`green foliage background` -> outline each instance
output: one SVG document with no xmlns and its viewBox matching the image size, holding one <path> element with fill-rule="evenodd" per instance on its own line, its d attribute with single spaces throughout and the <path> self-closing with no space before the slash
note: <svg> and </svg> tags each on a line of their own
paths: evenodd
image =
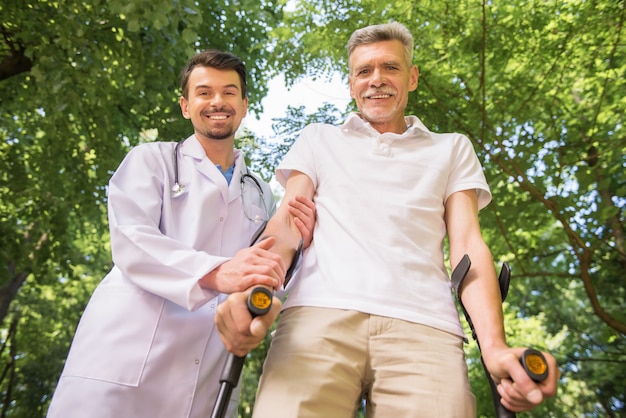
<svg viewBox="0 0 626 418">
<path fill-rule="evenodd" d="M 106 211 L 106 183 L 128 148 L 142 141 L 179 139 L 190 134 L 189 123 L 181 118 L 178 106 L 178 71 L 195 51 L 210 47 L 231 50 L 246 60 L 250 73 L 251 107 L 259 112 L 269 78 L 281 72 L 289 84 L 306 75 L 322 78 L 333 72 L 347 73 L 345 44 L 351 32 L 361 26 L 395 20 L 405 23 L 416 36 L 415 61 L 420 69 L 420 86 L 410 99 L 408 112 L 418 115 L 432 130 L 462 132 L 473 140 L 495 197 L 493 203 L 480 214 L 484 233 L 496 259 L 510 263 L 514 277 L 505 307 L 509 343 L 546 349 L 556 355 L 562 374 L 559 396 L 524 416 L 625 416 L 626 372 L 626 247 L 624 243 L 624 207 L 626 203 L 625 71 L 626 67 L 625 1 L 611 0 L 503 0 L 359 1 L 326 0 L 286 1 L 94 0 L 87 1 L 9 0 L 0 4 L 0 365 L 0 411 L 6 417 L 44 417 L 77 322 L 93 288 L 110 267 Z M 310 116 L 296 107 L 274 123 L 280 144 L 244 131 L 239 142 L 248 152 L 253 164 L 267 179 L 304 124 L 314 120 L 339 122 L 346 110 L 325 106 Z M 493 416 L 493 408 L 474 343 L 466 348 L 479 416 Z M 240 415 L 249 417 L 266 344 L 248 356 Z"/>
</svg>

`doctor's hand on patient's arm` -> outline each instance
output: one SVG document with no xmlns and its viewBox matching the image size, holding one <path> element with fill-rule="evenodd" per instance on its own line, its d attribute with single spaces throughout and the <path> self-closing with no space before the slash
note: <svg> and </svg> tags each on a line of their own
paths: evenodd
<svg viewBox="0 0 626 418">
<path fill-rule="evenodd" d="M 314 202 L 306 197 L 298 196 L 288 202 L 289 212 L 294 218 L 294 222 L 301 234 L 304 242 L 303 244 L 303 248 L 307 248 L 311 243 L 313 239 L 313 234 L 316 218 L 316 210 Z"/>
<path fill-rule="evenodd" d="M 239 356 L 243 356 L 260 344 L 280 311 L 282 305 L 278 298 L 273 297 L 272 304 L 270 311 L 263 315 L 252 318 L 247 306 L 247 302 L 251 289 L 244 292 L 233 293 L 223 302 L 218 306 L 215 318 L 215 323 L 221 338 L 227 350 Z"/>
<path fill-rule="evenodd" d="M 286 272 L 286 268 L 280 256 L 269 250 L 276 242 L 276 238 L 268 237 L 250 247 L 241 250 L 230 260 L 217 267 L 199 280 L 200 287 L 216 290 L 222 293 L 228 293 L 241 292 L 256 285 L 263 285 L 275 289 L 281 288 Z"/>
</svg>

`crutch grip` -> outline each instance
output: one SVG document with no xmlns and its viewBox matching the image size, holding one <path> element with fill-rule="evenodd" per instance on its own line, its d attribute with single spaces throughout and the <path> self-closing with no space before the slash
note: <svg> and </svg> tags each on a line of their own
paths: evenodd
<svg viewBox="0 0 626 418">
<path fill-rule="evenodd" d="M 229 353 L 220 378 L 220 387 L 217 399 L 210 418 L 222 418 L 225 416 L 232 391 L 238 384 L 245 361 L 245 356 L 237 356 L 233 353 Z M 253 288 L 248 297 L 247 304 L 248 309 L 253 318 L 259 316 L 266 314 L 271 309 L 273 293 L 266 287 L 258 286 Z"/>
</svg>

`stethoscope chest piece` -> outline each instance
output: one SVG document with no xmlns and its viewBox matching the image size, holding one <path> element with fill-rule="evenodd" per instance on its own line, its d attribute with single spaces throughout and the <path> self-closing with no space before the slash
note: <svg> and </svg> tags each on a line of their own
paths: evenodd
<svg viewBox="0 0 626 418">
<path fill-rule="evenodd" d="M 177 182 L 172 186 L 171 190 L 174 194 L 175 195 L 179 195 L 183 193 L 185 189 L 185 186 L 181 185 Z"/>
</svg>

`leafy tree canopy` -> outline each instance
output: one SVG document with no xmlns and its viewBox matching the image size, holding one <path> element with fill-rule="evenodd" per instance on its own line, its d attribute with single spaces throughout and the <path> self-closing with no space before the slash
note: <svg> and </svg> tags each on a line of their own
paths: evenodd
<svg viewBox="0 0 626 418">
<path fill-rule="evenodd" d="M 480 214 L 484 235 L 497 260 L 510 263 L 514 280 L 505 307 L 509 343 L 546 349 L 557 355 L 563 375 L 558 397 L 525 416 L 620 416 L 625 410 L 626 334 L 626 246 L 624 242 L 624 207 L 626 203 L 625 71 L 626 67 L 625 1 L 621 0 L 393 1 L 301 0 L 287 1 L 217 0 L 93 0 L 89 1 L 9 0 L 0 5 L 0 249 L 0 340 L 5 367 L 0 384 L 2 415 L 14 417 L 44 416 L 82 308 L 95 285 L 110 266 L 105 204 L 107 180 L 129 147 L 143 141 L 182 139 L 192 131 L 178 109 L 178 73 L 188 58 L 198 50 L 213 47 L 233 51 L 249 65 L 252 110 L 258 110 L 269 78 L 282 72 L 289 85 L 306 74 L 321 78 L 337 71 L 347 76 L 346 42 L 353 29 L 396 19 L 409 27 L 415 36 L 415 61 L 420 70 L 420 86 L 410 97 L 408 112 L 418 116 L 434 131 L 461 131 L 473 141 L 493 191 L 493 203 Z M 303 125 L 317 119 L 339 124 L 343 111 L 326 106 L 311 116 L 295 108 L 274 124 L 284 143 L 272 143 L 247 132 L 240 143 L 251 155 L 253 165 L 268 177 Z M 492 416 L 491 401 L 474 344 L 468 346 L 468 360 L 480 416 Z M 263 356 L 263 348 L 250 355 L 240 416 L 248 416 L 253 407 L 254 389 Z"/>
</svg>

